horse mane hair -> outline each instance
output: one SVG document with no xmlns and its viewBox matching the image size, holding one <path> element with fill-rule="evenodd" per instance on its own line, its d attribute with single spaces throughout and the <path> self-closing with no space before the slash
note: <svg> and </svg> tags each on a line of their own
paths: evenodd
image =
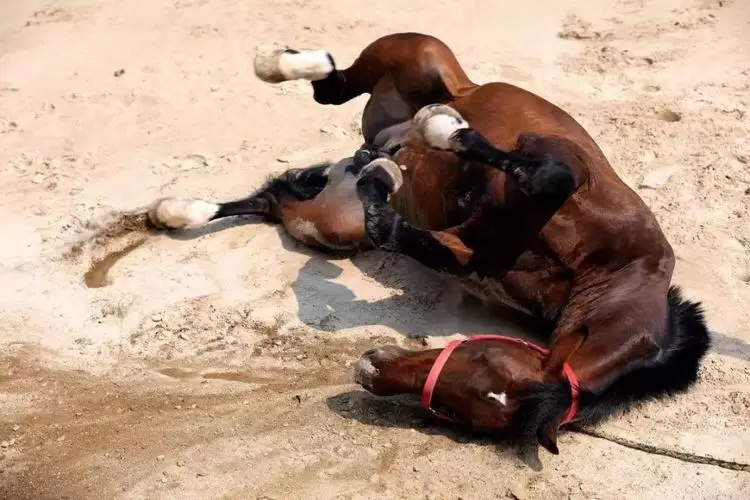
<svg viewBox="0 0 750 500">
<path fill-rule="evenodd" d="M 701 303 L 684 300 L 678 286 L 671 286 L 668 293 L 668 335 L 659 355 L 644 361 L 627 372 L 614 379 L 607 386 L 593 390 L 581 388 L 578 414 L 575 423 L 587 425 L 595 424 L 640 402 L 655 398 L 670 396 L 686 391 L 696 383 L 701 360 L 709 349 L 711 342 Z M 569 382 L 559 383 L 537 383 L 527 386 L 517 395 L 519 406 L 514 416 L 514 425 L 520 432 L 522 439 L 537 438 L 541 443 L 543 431 L 549 426 L 558 424 L 571 404 L 571 388 Z"/>
</svg>

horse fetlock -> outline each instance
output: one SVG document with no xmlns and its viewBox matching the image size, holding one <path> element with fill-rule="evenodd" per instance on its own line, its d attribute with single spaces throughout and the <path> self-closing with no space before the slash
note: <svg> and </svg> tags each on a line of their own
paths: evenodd
<svg viewBox="0 0 750 500">
<path fill-rule="evenodd" d="M 450 151 L 460 151 L 464 149 L 459 139 L 458 132 L 470 128 L 468 123 L 456 110 L 449 106 L 441 104 L 430 104 L 420 109 L 415 115 L 412 122 L 413 129 L 419 137 L 431 147 L 438 149 Z"/>
<path fill-rule="evenodd" d="M 191 200 L 171 198 L 162 198 L 153 203 L 147 213 L 149 220 L 154 227 L 161 229 L 178 229 L 198 227 L 205 225 L 215 216 L 219 209 L 219 205 L 199 200 Z"/>
<path fill-rule="evenodd" d="M 286 81 L 301 79 L 312 81 L 316 81 L 324 79 L 335 70 L 335 63 L 330 53 L 324 50 L 316 50 L 298 51 L 287 47 L 274 44 L 257 47 L 254 62 L 255 73 L 258 78 L 268 83 L 278 83 Z"/>
</svg>

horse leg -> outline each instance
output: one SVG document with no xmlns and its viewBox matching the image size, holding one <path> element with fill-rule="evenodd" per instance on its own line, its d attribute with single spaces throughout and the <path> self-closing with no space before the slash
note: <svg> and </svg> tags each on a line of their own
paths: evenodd
<svg viewBox="0 0 750 500">
<path fill-rule="evenodd" d="M 254 63 L 255 73 L 260 79 L 269 83 L 277 83 L 290 80 L 302 79 L 311 81 L 316 102 L 327 105 L 340 105 L 364 93 L 372 93 L 378 83 L 389 76 L 397 93 L 413 107 L 412 114 L 420 107 L 431 102 L 447 102 L 475 87 L 461 67 L 451 49 L 437 38 L 419 33 L 396 33 L 379 38 L 368 45 L 348 68 L 339 71 L 331 54 L 324 50 L 301 51 L 272 45 L 258 48 Z"/>
<path fill-rule="evenodd" d="M 560 159 L 534 157 L 521 151 L 505 152 L 492 145 L 484 136 L 470 126 L 456 110 L 440 103 L 422 107 L 413 119 L 413 131 L 431 147 L 442 150 L 452 151 L 465 160 L 479 162 L 496 168 L 511 176 L 525 193 L 543 202 L 555 205 L 562 204 L 585 180 L 587 176 L 584 171 L 574 171 L 573 167 Z"/>
<path fill-rule="evenodd" d="M 388 205 L 388 199 L 391 194 L 397 191 L 401 183 L 401 169 L 391 160 L 384 158 L 378 158 L 360 170 L 357 182 L 357 193 L 363 204 L 365 219 L 365 229 L 371 244 L 378 249 L 408 255 L 426 266 L 436 270 L 457 274 L 469 273 L 469 262 L 473 254 L 473 250 L 465 246 L 460 237 L 464 227 L 459 226 L 443 231 L 432 231 L 416 228 L 408 223 Z"/>
<path fill-rule="evenodd" d="M 315 198 L 326 186 L 330 164 L 326 163 L 302 169 L 291 169 L 265 183 L 263 187 L 250 196 L 237 200 L 221 203 L 215 203 L 202 200 L 167 198 L 157 200 L 148 211 L 149 220 L 156 228 L 170 230 L 201 227 L 212 221 L 231 216 L 258 215 L 269 221 L 279 222 L 281 217 L 280 208 L 285 200 L 303 201 Z"/>
<path fill-rule="evenodd" d="M 312 50 L 300 51 L 284 47 L 270 46 L 268 47 L 259 47 L 255 55 L 254 67 L 256 76 L 265 82 L 274 84 L 294 80 L 306 80 L 312 83 L 314 100 L 320 104 L 340 105 L 366 92 L 371 92 L 376 82 L 364 77 L 366 73 L 362 69 L 361 56 L 346 70 L 337 70 L 333 56 L 327 50 Z"/>
</svg>

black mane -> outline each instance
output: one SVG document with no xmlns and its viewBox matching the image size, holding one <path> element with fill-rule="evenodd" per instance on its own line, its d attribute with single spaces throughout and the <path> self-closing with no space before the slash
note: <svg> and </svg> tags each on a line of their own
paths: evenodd
<svg viewBox="0 0 750 500">
<path fill-rule="evenodd" d="M 667 341 L 658 357 L 648 361 L 616 379 L 598 392 L 582 388 L 576 422 L 582 424 L 593 424 L 626 409 L 635 403 L 654 398 L 669 396 L 687 391 L 697 380 L 700 363 L 710 347 L 710 338 L 701 303 L 684 300 L 678 286 L 671 286 L 667 297 L 669 308 Z M 562 384 L 539 383 L 526 388 L 520 396 L 520 405 L 514 417 L 517 428 L 523 437 L 540 439 L 545 428 L 561 420 L 571 403 L 570 385 L 566 382 Z"/>
</svg>

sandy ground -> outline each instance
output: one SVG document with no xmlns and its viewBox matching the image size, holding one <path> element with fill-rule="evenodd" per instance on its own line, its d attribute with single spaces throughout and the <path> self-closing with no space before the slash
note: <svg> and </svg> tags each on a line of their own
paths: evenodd
<svg viewBox="0 0 750 500">
<path fill-rule="evenodd" d="M 454 332 L 518 332 L 508 321 L 462 299 L 455 289 L 408 260 L 377 252 L 349 259 L 326 259 L 297 245 L 274 227 L 247 221 L 178 237 L 118 238 L 110 222 L 165 195 L 229 199 L 246 194 L 272 173 L 349 153 L 359 144 L 357 123 L 365 97 L 339 107 L 318 107 L 307 84 L 263 85 L 252 72 L 253 50 L 257 44 L 278 40 L 298 48 L 328 48 L 343 67 L 377 36 L 396 31 L 422 31 L 446 40 L 475 81 L 505 80 L 535 91 L 568 109 L 597 138 L 617 170 L 652 206 L 679 255 L 675 282 L 705 304 L 715 341 L 698 386 L 685 396 L 647 404 L 600 427 L 611 436 L 668 450 L 750 464 L 750 67 L 750 6 L 745 0 L 537 0 L 396 1 L 306 0 L 5 0 L 0 3 L 0 220 L 0 499 L 321 498 L 544 499 L 748 498 L 750 474 L 640 451 L 578 433 L 563 434 L 560 456 L 525 457 L 509 446 L 473 437 L 431 421 L 408 399 L 378 400 L 352 385 L 350 364 L 364 349 L 386 342 L 438 345 Z M 131 250 L 105 277 L 96 264 L 106 253 Z"/>
</svg>

